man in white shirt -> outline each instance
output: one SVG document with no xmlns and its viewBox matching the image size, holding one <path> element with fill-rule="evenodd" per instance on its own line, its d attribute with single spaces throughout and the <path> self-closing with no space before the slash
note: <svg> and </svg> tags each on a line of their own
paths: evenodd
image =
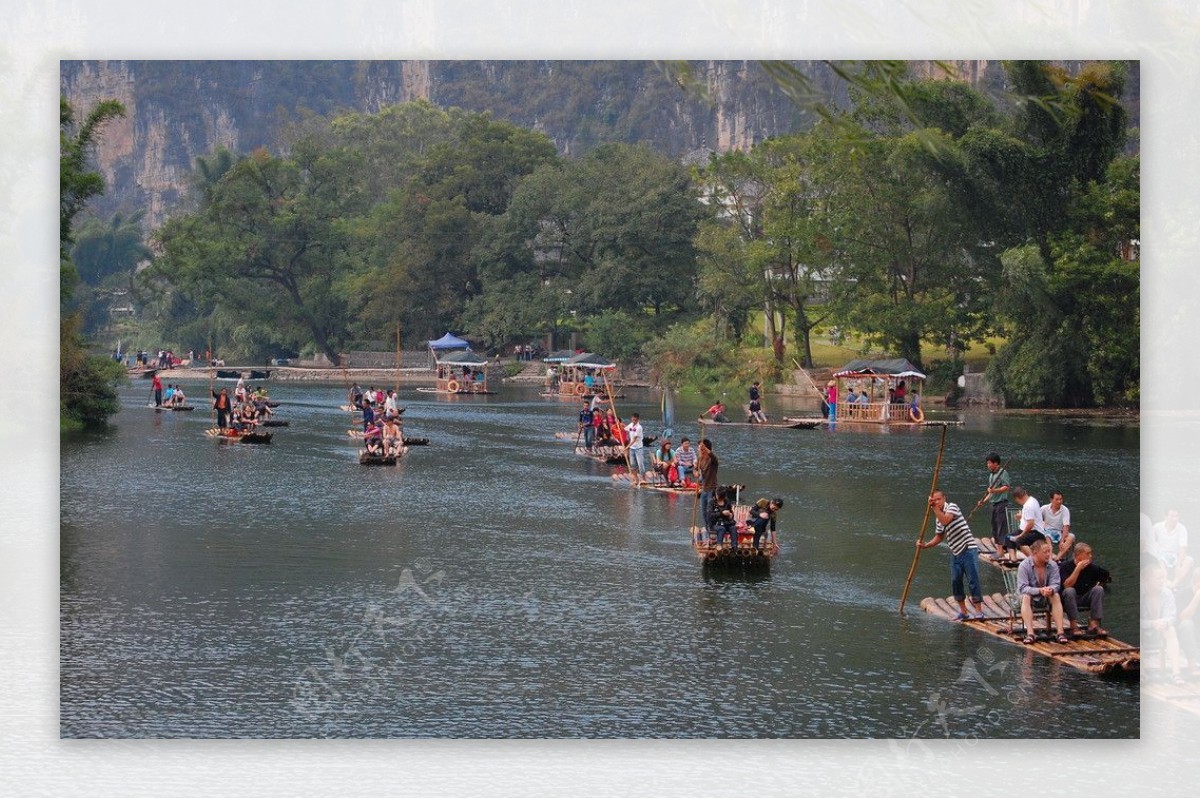
<svg viewBox="0 0 1200 799">
<path fill-rule="evenodd" d="M 1052 545 L 1052 557 L 1057 561 L 1062 561 L 1070 551 L 1076 539 L 1070 531 L 1071 523 L 1070 511 L 1063 503 L 1063 494 L 1059 491 L 1052 491 L 1050 503 L 1041 507 L 1040 512 L 1044 527 L 1044 532 Z"/>
<path fill-rule="evenodd" d="M 390 389 L 389 388 L 384 403 L 384 419 L 393 419 L 398 415 L 395 391 Z"/>
<path fill-rule="evenodd" d="M 1019 549 L 1028 557 L 1031 553 L 1030 546 L 1034 541 L 1046 540 L 1044 524 L 1041 513 L 1041 506 L 1037 499 L 1029 495 L 1026 489 L 1020 485 L 1013 488 L 1012 495 L 1015 502 L 1021 505 L 1021 511 L 1019 525 L 1019 533 L 1011 538 L 1012 543 L 1015 548 Z"/>
<path fill-rule="evenodd" d="M 1188 554 L 1187 530 L 1179 521 L 1180 513 L 1176 510 L 1172 509 L 1167 512 L 1165 519 L 1153 526 L 1150 546 L 1151 552 L 1166 566 L 1167 579 L 1167 587 L 1173 591 L 1184 583 L 1194 565 L 1193 560 Z"/>
<path fill-rule="evenodd" d="M 640 422 L 640 414 L 633 413 L 629 424 L 624 427 L 629 436 L 628 448 L 630 459 L 630 472 L 635 485 L 642 485 L 646 468 L 644 455 L 643 428 Z"/>
</svg>

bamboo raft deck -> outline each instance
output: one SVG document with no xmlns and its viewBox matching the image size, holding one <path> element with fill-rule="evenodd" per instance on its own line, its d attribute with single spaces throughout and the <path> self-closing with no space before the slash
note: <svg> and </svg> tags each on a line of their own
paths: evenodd
<svg viewBox="0 0 1200 799">
<path fill-rule="evenodd" d="M 696 420 L 700 425 L 710 425 L 716 427 L 742 427 L 788 429 L 814 429 L 825 422 L 822 420 L 816 420 L 799 418 L 787 419 L 782 422 L 751 423 L 747 422 L 719 422 L 701 417 Z"/>
<path fill-rule="evenodd" d="M 369 453 L 365 450 L 359 450 L 359 462 L 361 465 L 382 466 L 393 466 L 397 464 L 400 458 L 404 456 L 407 452 L 407 447 L 402 447 L 399 453 L 387 454 L 389 455 Z"/>
<path fill-rule="evenodd" d="M 261 432 L 255 431 L 238 433 L 231 428 L 210 428 L 205 430 L 205 435 L 223 442 L 233 443 L 266 444 L 271 443 L 273 434 L 268 432 Z"/>
<path fill-rule="evenodd" d="M 644 480 L 636 487 L 647 490 L 668 494 L 694 496 L 700 491 L 699 486 L 695 484 L 672 486 L 667 484 L 657 472 L 648 480 Z M 627 471 L 619 471 L 610 476 L 614 481 L 632 483 L 631 473 Z"/>
<path fill-rule="evenodd" d="M 157 412 L 166 411 L 194 411 L 196 406 L 190 405 L 165 405 L 158 405 L 160 406 L 148 405 Z"/>
<path fill-rule="evenodd" d="M 624 447 L 614 446 L 595 447 L 590 451 L 582 445 L 575 448 L 575 454 L 583 456 L 604 464 L 610 465 L 627 464 Z"/>
<path fill-rule="evenodd" d="M 1011 619 L 1007 597 L 1001 594 L 984 595 L 985 619 L 979 620 L 955 621 L 959 610 L 953 597 L 941 598 L 928 597 L 920 601 L 921 609 L 936 617 L 970 627 L 1086 672 L 1109 678 L 1136 678 L 1140 670 L 1140 647 L 1130 645 L 1110 637 L 1078 637 L 1065 644 L 1059 644 L 1052 638 L 1047 638 L 1044 626 L 1037 630 L 1037 642 L 1025 645 L 1017 636 L 1025 633 L 1020 619 Z M 1015 632 L 1010 630 L 1010 622 L 1017 624 Z"/>
<path fill-rule="evenodd" d="M 1141 690 L 1143 695 L 1149 696 L 1193 714 L 1200 715 L 1200 681 L 1194 678 L 1183 683 L 1157 682 L 1142 681 Z"/>
<path fill-rule="evenodd" d="M 734 518 L 737 525 L 736 539 L 738 544 L 734 547 L 717 544 L 715 534 L 704 534 L 704 527 L 691 527 L 690 532 L 693 550 L 699 559 L 704 570 L 735 571 L 754 573 L 767 573 L 770 569 L 771 562 L 780 552 L 776 533 L 768 532 L 760 543 L 762 548 L 758 551 L 753 549 L 753 529 L 746 523 L 751 511 L 751 506 L 737 503 L 734 507 Z"/>
<path fill-rule="evenodd" d="M 1003 571 L 1011 569 L 1016 569 L 1020 561 L 1025 559 L 1026 555 L 1018 550 L 1016 552 L 1016 560 L 1010 563 L 998 561 L 993 558 L 997 552 L 997 548 L 993 539 L 989 537 L 985 538 L 978 538 L 974 541 L 980 552 L 979 560 Z"/>
<path fill-rule="evenodd" d="M 459 396 L 493 395 L 498 392 L 490 390 L 472 390 L 462 389 L 455 391 L 430 387 L 417 387 L 416 391 L 427 393 L 432 393 L 440 395 Z"/>
</svg>

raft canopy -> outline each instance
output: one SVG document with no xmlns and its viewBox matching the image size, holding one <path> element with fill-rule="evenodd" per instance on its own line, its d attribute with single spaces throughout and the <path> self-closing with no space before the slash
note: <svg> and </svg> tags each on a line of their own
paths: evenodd
<svg viewBox="0 0 1200 799">
<path fill-rule="evenodd" d="M 429 349 L 433 350 L 464 349 L 469 350 L 470 344 L 466 340 L 459 338 L 448 332 L 440 338 L 436 340 L 430 340 L 427 342 Z"/>
<path fill-rule="evenodd" d="M 437 363 L 441 365 L 445 364 L 449 365 L 475 367 L 482 367 L 488 365 L 489 362 L 486 356 L 467 349 L 451 353 L 436 359 Z"/>
<path fill-rule="evenodd" d="M 574 366 L 586 368 L 601 369 L 616 369 L 616 364 L 612 361 L 590 352 L 586 352 L 574 356 L 564 362 L 567 366 Z"/>
<path fill-rule="evenodd" d="M 542 359 L 544 363 L 564 363 L 575 357 L 576 353 L 572 350 L 559 350 L 551 353 Z"/>
<path fill-rule="evenodd" d="M 833 373 L 833 377 L 837 378 L 860 377 L 866 376 L 926 379 L 926 375 L 917 370 L 907 359 L 901 358 L 880 360 L 858 359 L 852 361 Z"/>
</svg>

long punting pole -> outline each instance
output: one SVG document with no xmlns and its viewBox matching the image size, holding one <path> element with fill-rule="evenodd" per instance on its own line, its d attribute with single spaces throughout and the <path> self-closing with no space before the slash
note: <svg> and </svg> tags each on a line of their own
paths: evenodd
<svg viewBox="0 0 1200 799">
<path fill-rule="evenodd" d="M 913 561 L 900 599 L 899 610 L 900 615 L 904 616 L 904 606 L 917 566 L 922 548 L 917 547 L 915 552 Z M 946 439 L 947 426 L 943 424 L 940 443 L 931 485 L 930 496 L 937 487 Z M 927 501 L 925 514 L 919 535 L 918 542 L 923 543 L 926 530 L 932 507 Z"/>
<path fill-rule="evenodd" d="M 620 425 L 621 420 L 615 409 L 615 403 L 612 391 L 611 385 L 606 374 L 601 370 L 604 381 L 606 391 L 609 401 L 609 407 L 613 410 L 614 416 Z M 627 466 L 627 470 L 630 474 L 632 482 L 632 466 L 628 443 L 623 448 L 623 452 Z M 638 475 L 636 482 L 640 484 L 642 475 Z"/>
<path fill-rule="evenodd" d="M 697 482 L 697 487 L 694 494 L 694 498 L 691 530 L 694 531 L 697 526 L 696 519 L 699 502 L 699 497 L 702 491 L 701 485 Z M 705 437 L 705 421 L 701 416 L 700 423 L 700 438 L 702 441 Z M 702 524 L 706 524 L 706 520 L 702 520 Z M 699 441 L 696 446 L 699 447 Z M 698 467 L 698 459 L 696 464 Z"/>
<path fill-rule="evenodd" d="M 990 491 L 985 491 L 983 497 L 977 502 L 975 506 L 965 519 L 968 523 L 970 519 L 978 509 L 982 507 L 990 496 Z M 997 471 L 996 474 L 1005 469 L 1008 464 L 1011 463 L 1012 457 L 1009 458 L 1009 459 L 1003 462 Z M 991 487 L 989 484 L 989 490 Z"/>
<path fill-rule="evenodd" d="M 207 353 L 209 364 L 209 383 L 210 395 L 209 399 L 210 403 L 210 420 L 214 428 L 216 428 L 215 413 L 215 405 L 216 399 L 212 396 L 214 387 L 212 346 L 211 329 L 208 341 L 208 349 Z"/>
</svg>

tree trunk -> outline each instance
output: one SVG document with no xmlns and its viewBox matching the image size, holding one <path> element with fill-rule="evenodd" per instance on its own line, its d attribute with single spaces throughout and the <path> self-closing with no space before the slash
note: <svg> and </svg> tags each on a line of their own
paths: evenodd
<svg viewBox="0 0 1200 799">
<path fill-rule="evenodd" d="M 908 331 L 901 338 L 899 343 L 900 347 L 900 355 L 905 358 L 919 370 L 923 370 L 923 366 L 921 360 L 921 350 L 920 333 L 916 331 Z"/>
</svg>

